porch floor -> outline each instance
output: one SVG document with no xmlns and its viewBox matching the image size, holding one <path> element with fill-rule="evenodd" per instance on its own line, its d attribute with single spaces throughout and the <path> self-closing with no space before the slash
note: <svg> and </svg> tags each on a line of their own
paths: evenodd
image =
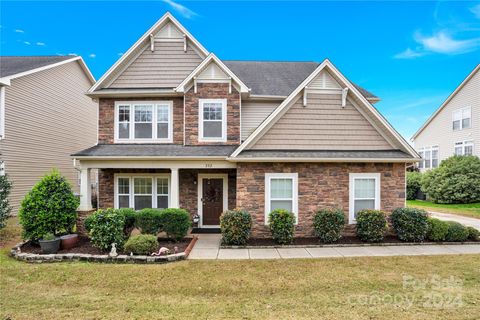
<svg viewBox="0 0 480 320">
<path fill-rule="evenodd" d="M 390 256 L 438 255 L 473 254 L 480 254 L 480 244 L 468 245 L 416 245 L 394 246 L 344 247 L 306 248 L 272 248 L 238 249 L 220 249 L 221 234 L 199 234 L 199 238 L 189 256 L 188 259 L 228 259 L 232 260 L 249 259 L 269 259 L 314 258 L 328 258 L 359 257 L 372 256 L 370 257 Z"/>
</svg>

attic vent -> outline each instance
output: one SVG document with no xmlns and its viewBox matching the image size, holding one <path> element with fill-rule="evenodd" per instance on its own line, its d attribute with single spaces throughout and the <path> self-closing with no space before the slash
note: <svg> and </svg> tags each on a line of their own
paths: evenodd
<svg viewBox="0 0 480 320">
<path fill-rule="evenodd" d="M 329 73 L 325 71 L 321 71 L 319 75 L 314 79 L 313 79 L 309 85 L 310 89 L 341 89 L 341 87 L 337 82 Z"/>
</svg>

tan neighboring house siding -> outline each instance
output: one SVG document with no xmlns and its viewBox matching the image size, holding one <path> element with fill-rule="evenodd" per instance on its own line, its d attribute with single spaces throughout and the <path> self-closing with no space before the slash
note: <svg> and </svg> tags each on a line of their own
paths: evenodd
<svg viewBox="0 0 480 320">
<path fill-rule="evenodd" d="M 428 124 L 413 140 L 415 148 L 418 151 L 426 147 L 438 146 L 439 162 L 453 155 L 456 142 L 467 141 L 473 141 L 473 154 L 480 157 L 480 71 L 477 71 L 475 75 L 463 86 Z M 466 107 L 471 107 L 471 127 L 467 129 L 457 130 L 453 130 L 453 112 Z"/>
<path fill-rule="evenodd" d="M 5 139 L 0 140 L 1 158 L 5 163 L 5 170 L 13 184 L 10 200 L 13 207 L 13 214 L 17 213 L 21 201 L 25 195 L 39 179 L 53 168 L 58 168 L 61 173 L 66 176 L 72 185 L 75 192 L 79 192 L 77 171 L 74 167 L 70 154 L 93 145 L 97 142 L 97 104 L 84 94 L 92 84 L 77 61 L 66 64 L 11 80 L 11 85 L 6 87 L 5 110 Z"/>
<path fill-rule="evenodd" d="M 187 50 L 185 53 L 183 42 L 155 42 L 155 47 L 153 53 L 149 45 L 146 46 L 141 54 L 107 87 L 112 88 L 174 88 L 184 80 L 203 60 L 191 46 L 187 45 Z"/>
<path fill-rule="evenodd" d="M 292 106 L 256 143 L 251 149 L 273 149 L 322 150 L 381 150 L 392 149 L 392 147 L 361 113 L 355 107 L 348 99 L 345 107 L 342 107 L 341 94 L 328 94 L 308 93 L 307 98 L 307 106 L 303 107 L 303 100 L 300 96 Z"/>
<path fill-rule="evenodd" d="M 241 114 L 241 124 L 242 122 L 241 134 L 242 140 L 245 140 L 279 105 L 282 101 L 242 101 Z"/>
</svg>

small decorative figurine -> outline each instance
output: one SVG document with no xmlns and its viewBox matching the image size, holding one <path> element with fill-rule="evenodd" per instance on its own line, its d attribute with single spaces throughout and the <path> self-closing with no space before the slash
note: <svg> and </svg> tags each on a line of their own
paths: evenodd
<svg viewBox="0 0 480 320">
<path fill-rule="evenodd" d="M 169 249 L 165 247 L 161 247 L 158 252 L 152 253 L 152 256 L 156 256 L 167 255 L 171 252 L 170 251 Z"/>
<path fill-rule="evenodd" d="M 110 252 L 109 255 L 111 257 L 117 257 L 118 255 L 116 247 L 116 243 L 112 243 L 112 247 Z"/>
<path fill-rule="evenodd" d="M 178 248 L 176 245 L 174 248 L 174 254 L 177 254 L 178 252 Z"/>
</svg>

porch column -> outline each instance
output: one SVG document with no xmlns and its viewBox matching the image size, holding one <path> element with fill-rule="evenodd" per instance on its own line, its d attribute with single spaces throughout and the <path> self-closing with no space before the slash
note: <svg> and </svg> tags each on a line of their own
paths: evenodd
<svg viewBox="0 0 480 320">
<path fill-rule="evenodd" d="M 171 192 L 170 207 L 175 208 L 179 208 L 179 175 L 178 168 L 172 168 L 171 171 Z"/>
<path fill-rule="evenodd" d="M 78 209 L 80 211 L 87 211 L 92 210 L 91 199 L 91 169 L 87 168 L 83 168 L 81 169 L 80 180 L 80 205 Z"/>
</svg>

